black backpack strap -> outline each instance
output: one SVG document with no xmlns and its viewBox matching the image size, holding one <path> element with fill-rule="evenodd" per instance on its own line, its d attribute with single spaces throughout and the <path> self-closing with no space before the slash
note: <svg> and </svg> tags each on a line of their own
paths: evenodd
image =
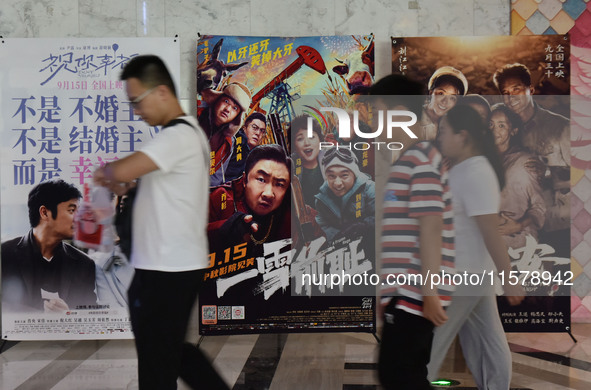
<svg viewBox="0 0 591 390">
<path fill-rule="evenodd" d="M 179 124 L 184 124 L 188 125 L 193 128 L 195 127 L 192 124 L 185 120 L 181 118 L 177 118 L 172 120 L 165 125 L 164 124 L 163 129 L 167 127 L 173 126 Z"/>
</svg>

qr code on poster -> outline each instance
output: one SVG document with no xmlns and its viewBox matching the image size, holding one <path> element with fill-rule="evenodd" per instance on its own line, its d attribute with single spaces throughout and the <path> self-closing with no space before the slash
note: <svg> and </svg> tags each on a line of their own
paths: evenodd
<svg viewBox="0 0 591 390">
<path fill-rule="evenodd" d="M 216 324 L 217 322 L 217 306 L 213 305 L 203 305 L 202 308 L 202 323 L 205 324 Z"/>
<path fill-rule="evenodd" d="M 232 309 L 231 306 L 218 306 L 218 319 L 221 320 L 231 320 Z"/>
</svg>

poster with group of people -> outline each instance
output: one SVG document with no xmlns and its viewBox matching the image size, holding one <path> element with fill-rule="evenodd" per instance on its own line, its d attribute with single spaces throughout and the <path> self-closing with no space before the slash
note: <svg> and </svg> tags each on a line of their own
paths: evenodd
<svg viewBox="0 0 591 390">
<path fill-rule="evenodd" d="M 201 36 L 197 44 L 197 117 L 210 142 L 210 202 L 207 210 L 210 256 L 199 301 L 201 334 L 215 334 L 308 331 L 375 331 L 375 285 L 366 278 L 375 274 L 375 167 L 373 149 L 351 146 L 364 144 L 356 131 L 344 136 L 338 111 L 355 112 L 354 125 L 370 132 L 371 117 L 359 99 L 374 83 L 374 37 L 368 36 L 272 37 Z M 159 131 L 135 116 L 118 75 L 128 59 L 142 53 L 154 53 L 163 58 L 179 82 L 179 45 L 175 39 L 120 39 L 4 39 L 0 46 L 0 105 L 2 109 L 1 148 L 2 338 L 17 340 L 37 339 L 132 338 L 127 311 L 127 288 L 133 274 L 125 249 L 118 245 L 107 251 L 76 248 L 73 241 L 77 200 L 91 180 L 94 169 L 134 151 Z M 502 196 L 498 226 L 508 246 L 515 275 L 505 275 L 504 282 L 523 281 L 529 297 L 518 307 L 508 307 L 499 299 L 501 315 L 507 331 L 564 331 L 570 324 L 570 215 L 569 42 L 566 36 L 392 38 L 392 70 L 423 82 L 428 91 L 420 124 L 422 139 L 436 139 L 440 118 L 456 103 L 472 104 L 489 125 L 503 159 L 507 181 Z"/>
<path fill-rule="evenodd" d="M 208 231 L 210 247 L 210 268 L 206 270 L 199 298 L 201 335 L 263 332 L 350 331 L 375 332 L 375 288 L 338 282 L 356 275 L 375 273 L 374 246 L 375 212 L 374 161 L 369 151 L 335 147 L 340 143 L 352 141 L 339 138 L 336 117 L 321 111 L 321 107 L 351 108 L 358 94 L 366 92 L 374 81 L 374 35 L 302 37 L 244 37 L 203 35 L 197 45 L 197 119 L 210 140 L 210 198 Z M 326 275 L 337 275 L 340 279 L 327 279 Z"/>
<path fill-rule="evenodd" d="M 507 245 L 512 266 L 511 275 L 500 275 L 499 284 L 521 283 L 527 295 L 523 303 L 511 308 L 502 297 L 498 299 L 500 315 L 506 331 L 566 331 L 570 325 L 570 289 L 573 277 L 570 267 L 570 169 L 571 151 L 569 122 L 570 108 L 570 46 L 568 36 L 538 36 L 392 38 L 392 71 L 424 83 L 428 94 L 420 120 L 421 136 L 426 139 L 436 139 L 440 120 L 455 104 L 467 104 L 475 108 L 493 133 L 503 164 L 506 182 L 501 194 L 498 229 Z"/>
<path fill-rule="evenodd" d="M 2 110 L 0 131 L 1 147 L 1 189 L 2 337 L 7 340 L 132 338 L 127 307 L 127 289 L 135 271 L 128 261 L 128 249 L 116 244 L 116 232 L 102 230 L 111 228 L 111 220 L 98 221 L 81 212 L 85 184 L 90 194 L 93 170 L 137 150 L 160 130 L 156 127 L 150 127 L 135 114 L 119 76 L 126 63 L 135 56 L 146 53 L 155 53 L 165 60 L 177 83 L 180 75 L 180 53 L 178 40 L 170 38 L 69 39 L 3 39 L 0 45 L 0 106 Z M 94 239 L 101 237 L 106 241 L 96 241 L 95 250 L 74 245 L 75 235 L 83 233 Z M 107 194 L 102 203 L 114 213 L 114 199 Z"/>
</svg>

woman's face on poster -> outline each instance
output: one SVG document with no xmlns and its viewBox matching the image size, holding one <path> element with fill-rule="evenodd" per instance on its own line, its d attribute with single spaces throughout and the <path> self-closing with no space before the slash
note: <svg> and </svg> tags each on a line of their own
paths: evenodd
<svg viewBox="0 0 591 390">
<path fill-rule="evenodd" d="M 510 142 L 511 137 L 515 134 L 515 130 L 506 115 L 501 111 L 496 111 L 492 113 L 489 123 L 489 129 L 493 132 L 495 143 L 499 149 L 500 152 L 502 153 L 508 150 Z"/>
<path fill-rule="evenodd" d="M 295 151 L 301 158 L 305 167 L 312 165 L 317 165 L 318 161 L 318 157 L 320 149 L 320 140 L 316 132 L 312 132 L 313 136 L 312 138 L 307 136 L 307 129 L 298 129 L 295 139 Z"/>
<path fill-rule="evenodd" d="M 449 83 L 443 83 L 431 90 L 430 97 L 428 108 L 431 110 L 439 117 L 443 116 L 452 108 L 456 105 L 458 98 L 459 92 L 456 87 Z"/>
</svg>

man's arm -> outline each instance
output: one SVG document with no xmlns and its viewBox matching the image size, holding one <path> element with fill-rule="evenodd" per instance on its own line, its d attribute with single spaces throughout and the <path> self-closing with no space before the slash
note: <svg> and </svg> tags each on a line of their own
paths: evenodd
<svg viewBox="0 0 591 390">
<path fill-rule="evenodd" d="M 484 241 L 486 247 L 496 266 L 498 272 L 504 272 L 507 276 L 511 270 L 511 266 L 507 247 L 497 228 L 498 218 L 497 214 L 487 214 L 485 215 L 478 215 L 474 217 Z M 514 286 L 507 282 L 503 287 L 507 299 L 510 305 L 518 305 L 524 298 L 524 291 L 521 285 Z"/>
<path fill-rule="evenodd" d="M 421 273 L 423 277 L 422 293 L 423 297 L 423 316 L 437 326 L 443 325 L 448 318 L 442 306 L 438 295 L 437 286 L 431 287 L 430 280 L 426 280 L 427 274 L 439 274 L 441 263 L 442 234 L 443 224 L 443 219 L 442 215 L 427 215 L 418 217 L 419 223 L 419 254 L 421 262 Z"/>
<path fill-rule="evenodd" d="M 111 162 L 96 170 L 93 175 L 93 179 L 96 184 L 107 187 L 116 194 L 121 195 L 125 193 L 129 187 L 127 184 L 138 178 L 160 168 L 155 163 L 148 155 L 140 151 L 132 154 L 121 159 Z"/>
</svg>

